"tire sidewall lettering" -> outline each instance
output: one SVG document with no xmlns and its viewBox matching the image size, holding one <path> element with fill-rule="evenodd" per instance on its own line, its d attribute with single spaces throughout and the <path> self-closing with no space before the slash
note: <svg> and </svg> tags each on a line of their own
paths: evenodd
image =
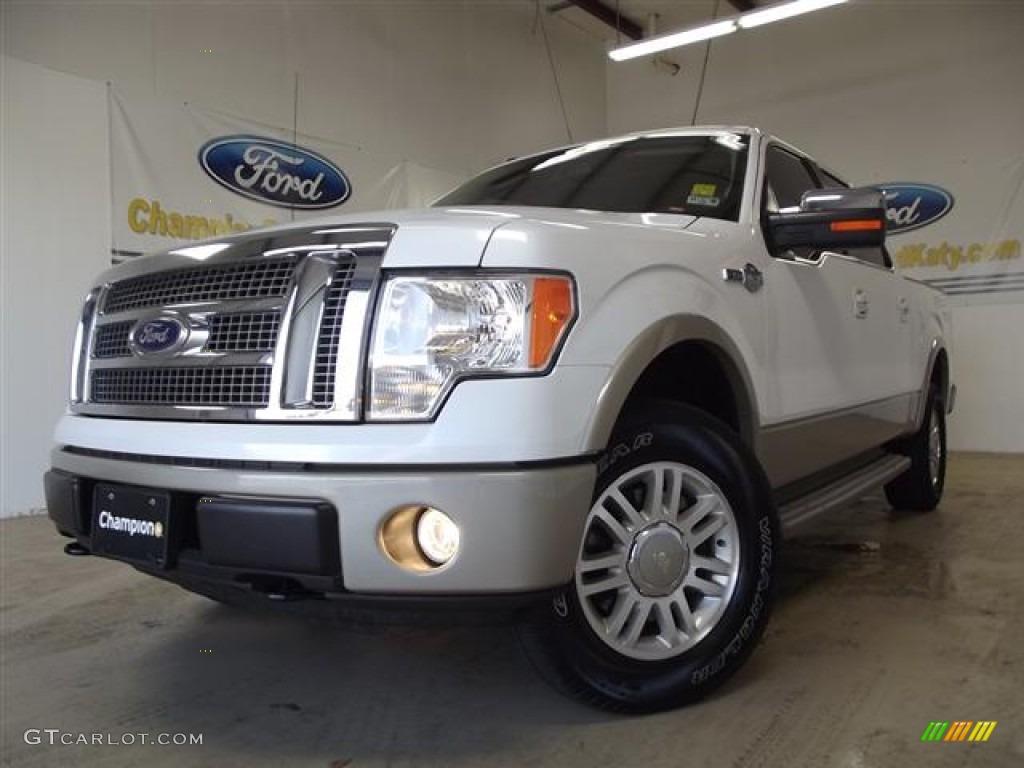
<svg viewBox="0 0 1024 768">
<path fill-rule="evenodd" d="M 747 614 L 736 633 L 736 635 L 725 648 L 716 655 L 712 661 L 694 671 L 691 676 L 691 684 L 698 685 L 706 682 L 725 667 L 730 657 L 737 655 L 742 651 L 750 637 L 766 604 L 766 595 L 771 585 L 771 574 L 773 558 L 773 527 L 772 520 L 766 516 L 759 521 L 759 539 L 761 554 L 759 566 L 759 575 L 754 594 Z"/>
<path fill-rule="evenodd" d="M 562 620 L 569 618 L 569 610 L 567 598 L 565 592 L 561 592 L 555 596 L 552 602 L 552 607 L 556 616 Z"/>
<path fill-rule="evenodd" d="M 597 473 L 601 475 L 612 466 L 639 450 L 651 447 L 654 441 L 654 434 L 650 432 L 645 432 L 637 435 L 630 441 L 618 443 L 606 450 L 597 463 Z"/>
</svg>

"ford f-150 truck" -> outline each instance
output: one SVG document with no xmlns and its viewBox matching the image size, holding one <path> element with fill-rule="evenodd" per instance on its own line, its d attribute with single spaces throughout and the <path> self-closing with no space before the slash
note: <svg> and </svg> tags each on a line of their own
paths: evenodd
<svg viewBox="0 0 1024 768">
<path fill-rule="evenodd" d="M 84 301 L 74 345 L 69 411 L 60 423 L 45 485 L 50 516 L 73 553 L 107 556 L 221 601 L 261 596 L 390 617 L 409 608 L 445 621 L 451 607 L 512 610 L 526 651 L 547 680 L 595 705 L 622 712 L 653 711 L 692 702 L 718 686 L 747 659 L 767 623 L 781 532 L 882 485 L 893 507 L 934 509 L 944 489 L 946 415 L 954 406 L 948 356 L 949 317 L 940 293 L 895 273 L 885 247 L 885 200 L 877 189 L 851 187 L 805 153 L 753 128 L 698 127 L 643 133 L 562 148 L 507 162 L 471 180 L 425 210 L 342 215 L 190 245 L 120 264 L 99 277 Z"/>
</svg>

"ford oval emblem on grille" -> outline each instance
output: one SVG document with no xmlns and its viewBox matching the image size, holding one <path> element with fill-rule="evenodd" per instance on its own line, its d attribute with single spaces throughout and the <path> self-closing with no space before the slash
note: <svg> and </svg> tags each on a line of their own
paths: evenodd
<svg viewBox="0 0 1024 768">
<path fill-rule="evenodd" d="M 211 140 L 201 147 L 198 160 L 203 168 L 217 183 L 242 196 L 278 207 L 306 209 L 326 209 L 342 204 L 351 196 L 352 188 L 347 176 L 328 159 L 316 153 L 293 144 L 269 138 L 247 135 L 232 135 Z"/>
<path fill-rule="evenodd" d="M 889 234 L 897 234 L 921 228 L 938 220 L 947 214 L 952 209 L 954 202 L 952 194 L 938 186 L 914 183 L 894 183 L 875 185 L 885 193 L 887 222 L 886 229 Z"/>
<path fill-rule="evenodd" d="M 130 346 L 138 355 L 146 355 L 167 354 L 177 350 L 184 345 L 189 335 L 187 327 L 180 321 L 173 318 L 162 317 L 153 319 L 143 319 L 136 323 L 129 337 Z"/>
</svg>

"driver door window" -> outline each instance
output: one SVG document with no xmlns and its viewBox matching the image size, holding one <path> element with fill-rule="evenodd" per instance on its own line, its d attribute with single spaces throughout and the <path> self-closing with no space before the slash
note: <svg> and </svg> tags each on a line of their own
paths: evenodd
<svg viewBox="0 0 1024 768">
<path fill-rule="evenodd" d="M 767 151 L 766 160 L 766 178 L 772 194 L 766 200 L 773 198 L 779 210 L 798 209 L 803 193 L 820 187 L 807 164 L 799 157 L 777 146 L 770 146 Z"/>
</svg>

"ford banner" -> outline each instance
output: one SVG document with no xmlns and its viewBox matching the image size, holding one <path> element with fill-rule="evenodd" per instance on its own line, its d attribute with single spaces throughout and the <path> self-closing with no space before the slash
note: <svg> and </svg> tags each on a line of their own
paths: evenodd
<svg viewBox="0 0 1024 768">
<path fill-rule="evenodd" d="M 921 228 L 939 220 L 952 210 L 954 202 L 952 194 L 941 187 L 920 183 L 887 183 L 877 185 L 885 194 L 886 199 L 887 229 L 888 234 L 896 234 Z"/>
<path fill-rule="evenodd" d="M 980 205 L 977 198 L 967 200 L 966 208 L 955 208 L 954 194 L 944 187 L 932 183 L 906 182 L 876 184 L 886 195 L 887 243 L 896 267 L 910 276 L 923 281 L 953 297 L 962 297 L 966 300 L 1003 301 L 1010 295 L 1024 292 L 1024 266 L 1019 225 L 1022 200 L 1020 192 L 1024 178 L 1016 178 L 1011 174 L 1006 180 L 1007 193 L 997 206 Z M 977 224 L 979 212 L 984 212 L 987 226 L 980 230 Z M 987 190 L 989 197 L 998 194 L 993 190 Z"/>
<path fill-rule="evenodd" d="M 279 207 L 314 210 L 331 208 L 342 204 L 350 197 L 352 190 L 349 180 L 340 168 L 324 156 L 294 144 L 265 137 L 249 135 L 232 135 L 211 140 L 201 147 L 198 159 L 204 171 L 215 181 L 229 190 L 244 197 Z"/>
</svg>

